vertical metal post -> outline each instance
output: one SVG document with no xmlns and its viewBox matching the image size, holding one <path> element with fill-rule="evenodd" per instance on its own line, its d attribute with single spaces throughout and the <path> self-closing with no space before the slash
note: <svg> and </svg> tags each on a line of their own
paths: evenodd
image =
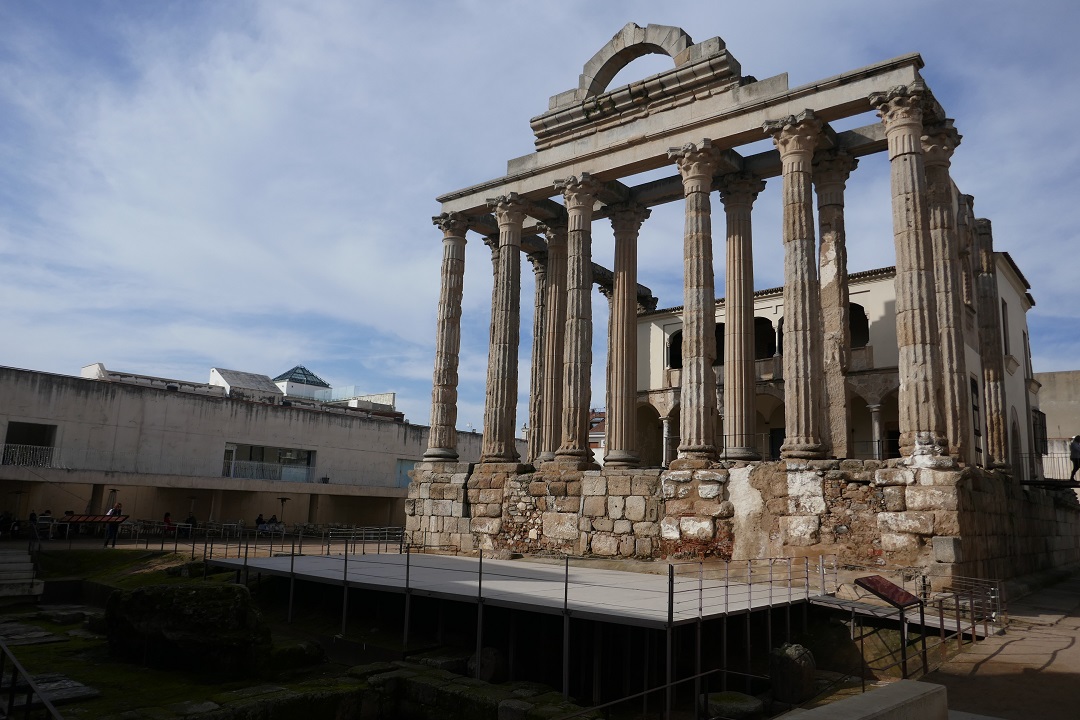
<svg viewBox="0 0 1080 720">
<path fill-rule="evenodd" d="M 899 609 L 900 627 L 901 655 L 902 678 L 907 680 L 908 674 L 908 662 L 907 658 L 908 642 L 908 630 L 905 609 L 901 606 Z"/>
<path fill-rule="evenodd" d="M 824 563 L 824 556 L 819 554 L 819 558 L 820 580 L 821 584 L 820 591 L 822 595 L 826 595 L 826 573 Z"/>
<path fill-rule="evenodd" d="M 673 679 L 673 630 L 674 602 L 674 566 L 669 564 L 668 569 L 668 611 L 666 633 L 666 673 L 665 696 L 665 720 L 670 720 L 673 701 L 673 689 L 672 685 Z"/>
<path fill-rule="evenodd" d="M 962 650 L 963 640 L 963 633 L 961 621 L 961 602 L 959 593 L 954 594 L 955 601 L 956 623 L 957 630 L 956 634 L 958 650 Z"/>
<path fill-rule="evenodd" d="M 478 578 L 477 605 L 476 655 L 476 660 L 475 675 L 476 679 L 480 679 L 481 671 L 481 660 L 483 624 L 483 611 L 482 576 L 483 550 L 481 549 L 479 553 Z"/>
<path fill-rule="evenodd" d="M 300 555 L 303 555 L 303 528 L 301 528 L 299 533 L 298 542 L 298 551 Z"/>
<path fill-rule="evenodd" d="M 861 661 L 865 662 L 865 631 L 862 618 L 860 616 L 859 621 L 859 632 L 860 654 Z M 861 690 L 864 694 L 866 690 L 866 670 L 864 667 L 860 667 Z M 854 632 L 854 610 L 853 613 L 853 619 L 852 632 Z"/>
<path fill-rule="evenodd" d="M 570 614 L 568 608 L 568 583 L 569 555 L 564 557 L 564 579 L 563 640 L 562 675 L 563 695 L 564 699 L 569 698 L 569 653 L 570 631 Z"/>
<path fill-rule="evenodd" d="M 294 565 L 295 557 L 295 541 L 290 556 L 290 575 L 289 594 L 288 609 L 287 622 L 291 624 L 292 620 L 295 579 Z"/>
<path fill-rule="evenodd" d="M 699 561 L 699 583 L 698 614 L 696 626 L 696 643 L 694 700 L 695 716 L 700 716 L 701 703 L 702 641 L 703 607 L 703 561 Z"/>
<path fill-rule="evenodd" d="M 347 568 L 348 555 L 346 546 L 346 551 L 343 555 L 343 596 L 342 619 L 342 626 L 341 635 L 343 639 L 346 634 L 346 629 L 348 605 L 348 591 Z"/>
<path fill-rule="evenodd" d="M 249 585 L 248 555 L 248 545 L 249 544 L 245 543 L 244 548 L 244 562 L 243 566 L 244 574 L 244 584 Z"/>
<path fill-rule="evenodd" d="M 925 611 L 925 603 L 920 602 L 919 608 L 920 610 L 920 621 L 922 640 L 922 647 L 921 651 L 923 667 L 923 675 L 925 676 L 929 671 L 928 662 Z"/>
<path fill-rule="evenodd" d="M 969 591 L 969 605 L 971 613 L 971 641 L 973 645 L 977 642 L 976 633 L 977 623 L 975 613 L 975 599 L 974 588 L 972 587 Z"/>
<path fill-rule="evenodd" d="M 411 588 L 410 584 L 411 560 L 410 554 L 406 550 L 405 587 L 404 591 L 405 597 L 404 620 L 402 655 L 403 660 L 407 655 L 409 633 L 411 602 Z"/>
</svg>

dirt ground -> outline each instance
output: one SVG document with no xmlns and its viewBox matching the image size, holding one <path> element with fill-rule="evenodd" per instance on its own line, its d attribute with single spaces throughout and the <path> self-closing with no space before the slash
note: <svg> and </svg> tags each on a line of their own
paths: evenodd
<svg viewBox="0 0 1080 720">
<path fill-rule="evenodd" d="M 949 709 L 1009 720 L 1075 720 L 1080 717 L 1080 570 L 1063 580 L 1008 604 L 1010 623 L 1006 634 L 988 638 L 956 656 L 922 680 L 947 686 Z"/>
</svg>

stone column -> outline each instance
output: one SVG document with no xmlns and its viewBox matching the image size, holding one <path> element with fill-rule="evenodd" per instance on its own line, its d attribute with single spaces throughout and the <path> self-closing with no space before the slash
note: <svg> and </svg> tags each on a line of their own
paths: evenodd
<svg viewBox="0 0 1080 720">
<path fill-rule="evenodd" d="M 850 418 L 846 378 L 850 360 L 850 346 L 849 301 L 846 238 L 844 215 L 844 196 L 846 181 L 859 162 L 844 152 L 830 152 L 816 156 L 813 168 L 813 179 L 817 192 L 820 240 L 819 269 L 822 320 L 825 393 L 823 432 L 832 457 L 845 458 L 851 453 L 848 447 Z"/>
<path fill-rule="evenodd" d="M 428 446 L 423 458 L 428 461 L 454 461 L 458 458 L 456 423 L 457 419 L 458 375 L 460 344 L 460 327 L 466 240 L 466 220 L 457 213 L 443 213 L 432 220 L 444 233 L 439 306 L 437 316 L 435 364 L 433 382 L 431 422 Z"/>
<path fill-rule="evenodd" d="M 544 354 L 544 365 L 542 418 L 539 451 L 536 457 L 537 462 L 553 461 L 561 442 L 563 395 L 563 372 L 566 319 L 567 245 L 567 231 L 564 225 L 549 224 L 540 226 L 546 237 L 548 245 L 546 278 L 547 288 Z"/>
<path fill-rule="evenodd" d="M 670 428 L 670 418 L 666 416 L 661 418 L 662 430 L 662 450 L 661 467 L 667 468 L 670 462 L 670 443 L 671 439 Z"/>
<path fill-rule="evenodd" d="M 725 348 L 723 405 L 724 439 L 723 457 L 734 459 L 761 459 L 754 442 L 756 412 L 755 403 L 755 386 L 754 283 L 751 220 L 751 210 L 756 197 L 765 188 L 765 182 L 746 174 L 724 176 L 718 184 L 726 214 L 727 240 L 725 295 Z"/>
<path fill-rule="evenodd" d="M 810 459 L 823 457 L 820 424 L 820 407 L 823 401 L 820 320 L 820 292 L 817 275 L 811 166 L 813 154 L 821 133 L 821 124 L 808 109 L 797 115 L 765 123 L 764 129 L 772 135 L 781 156 L 783 180 L 783 232 L 785 279 L 784 286 L 783 366 L 785 397 L 785 441 L 781 449 L 782 459 Z"/>
<path fill-rule="evenodd" d="M 608 399 L 606 410 L 607 443 L 604 459 L 605 466 L 619 467 L 636 466 L 641 462 L 636 446 L 637 322 L 637 241 L 641 225 L 650 215 L 649 209 L 636 205 L 626 205 L 614 209 L 611 219 L 615 242 L 611 320 L 609 326 Z"/>
<path fill-rule="evenodd" d="M 688 144 L 681 148 L 669 150 L 668 158 L 677 162 L 684 188 L 685 205 L 684 258 L 684 293 L 680 431 L 681 438 L 678 450 L 678 461 L 686 460 L 688 466 L 703 465 L 716 458 L 715 436 L 717 419 L 716 380 L 713 363 L 716 358 L 715 336 L 716 304 L 714 284 L 710 194 L 714 175 L 720 161 L 720 153 L 706 140 L 699 146 Z"/>
<path fill-rule="evenodd" d="M 963 295 L 954 186 L 949 171 L 951 157 L 961 138 L 949 119 L 940 124 L 925 129 L 922 141 L 929 207 L 929 224 L 933 249 L 934 280 L 937 292 L 937 314 L 940 340 L 946 435 L 950 454 L 964 462 L 970 462 L 969 437 L 971 430 L 970 404 L 963 332 Z"/>
<path fill-rule="evenodd" d="M 878 460 L 884 459 L 881 417 L 881 404 L 868 404 L 867 407 L 871 415 L 871 425 L 872 447 L 873 459 Z"/>
<path fill-rule="evenodd" d="M 1006 432 L 1007 425 L 1004 382 L 1004 354 L 1000 307 L 991 223 L 989 219 L 975 218 L 977 271 L 975 282 L 978 322 L 979 347 L 982 369 L 985 412 L 986 444 L 986 456 L 991 467 L 1003 469 L 1008 467 Z"/>
<path fill-rule="evenodd" d="M 481 463 L 512 463 L 518 460 L 515 432 L 518 370 L 518 350 L 520 331 L 520 248 L 522 226 L 525 216 L 525 205 L 514 193 L 488 201 L 495 215 L 500 229 L 492 312 L 491 339 L 489 350 L 483 443 Z"/>
<path fill-rule="evenodd" d="M 555 184 L 556 188 L 562 191 L 568 215 L 567 252 L 567 283 L 566 330 L 564 355 L 562 442 L 556 453 L 556 460 L 563 464 L 583 468 L 595 466 L 588 436 L 589 425 L 588 420 L 591 396 L 592 334 L 592 283 L 591 232 L 592 212 L 599 183 L 585 172 L 579 177 L 572 176 Z"/>
<path fill-rule="evenodd" d="M 942 372 L 932 249 L 921 138 L 923 131 L 922 99 L 926 88 L 919 81 L 909 86 L 899 86 L 883 93 L 873 93 L 868 99 L 882 119 L 886 132 L 891 171 L 894 241 L 896 253 L 896 316 L 899 357 L 899 417 L 901 454 L 917 465 L 949 466 L 943 409 Z"/>
<path fill-rule="evenodd" d="M 527 256 L 533 268 L 535 285 L 530 383 L 530 394 L 528 428 L 526 438 L 528 445 L 528 460 L 531 464 L 538 457 L 542 443 L 543 421 L 543 407 L 546 401 L 544 393 L 546 368 L 545 362 L 546 358 L 545 346 L 547 339 L 546 327 L 547 317 L 546 309 L 547 295 L 547 266 L 548 260 L 546 252 L 533 252 Z"/>
</svg>

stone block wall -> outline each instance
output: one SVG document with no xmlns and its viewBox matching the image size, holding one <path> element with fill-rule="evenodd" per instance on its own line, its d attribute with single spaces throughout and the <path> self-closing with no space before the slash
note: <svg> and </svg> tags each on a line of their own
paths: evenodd
<svg viewBox="0 0 1080 720">
<path fill-rule="evenodd" d="M 694 470 L 607 469 L 594 471 L 535 471 L 529 466 L 426 464 L 417 467 L 407 503 L 406 527 L 414 543 L 474 550 L 648 558 L 714 556 L 729 559 L 836 555 L 842 564 L 923 567 L 944 584 L 954 575 L 1003 579 L 1080 561 L 1080 508 L 1074 494 L 1021 487 L 1011 476 L 978 468 L 947 470 L 903 466 L 896 461 L 823 460 L 758 463 L 718 463 L 714 468 Z"/>
</svg>

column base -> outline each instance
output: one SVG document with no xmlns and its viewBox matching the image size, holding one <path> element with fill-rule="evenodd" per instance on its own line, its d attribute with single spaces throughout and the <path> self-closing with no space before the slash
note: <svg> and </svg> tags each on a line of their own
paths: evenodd
<svg viewBox="0 0 1080 720">
<path fill-rule="evenodd" d="M 604 463 L 605 467 L 636 467 L 640 465 L 640 459 L 637 454 L 627 451 L 615 450 L 604 456 Z"/>
<path fill-rule="evenodd" d="M 719 454 L 719 459 L 730 460 L 744 460 L 748 461 L 757 460 L 761 460 L 761 454 L 753 448 L 745 447 L 732 447 L 721 450 Z"/>
<path fill-rule="evenodd" d="M 593 456 L 591 450 L 571 449 L 573 450 L 561 450 L 556 452 L 553 464 L 560 470 L 596 470 L 600 467 L 595 461 Z"/>
<path fill-rule="evenodd" d="M 423 455 L 424 460 L 430 462 L 452 462 L 457 460 L 459 456 L 456 448 L 428 448 Z"/>
<path fill-rule="evenodd" d="M 716 458 L 706 455 L 701 455 L 685 453 L 680 453 L 679 457 L 671 461 L 668 466 L 668 470 L 694 470 L 710 468 Z"/>
<path fill-rule="evenodd" d="M 818 443 L 786 443 L 781 446 L 780 455 L 780 459 L 820 459 L 824 458 L 824 448 L 822 444 Z"/>
</svg>

